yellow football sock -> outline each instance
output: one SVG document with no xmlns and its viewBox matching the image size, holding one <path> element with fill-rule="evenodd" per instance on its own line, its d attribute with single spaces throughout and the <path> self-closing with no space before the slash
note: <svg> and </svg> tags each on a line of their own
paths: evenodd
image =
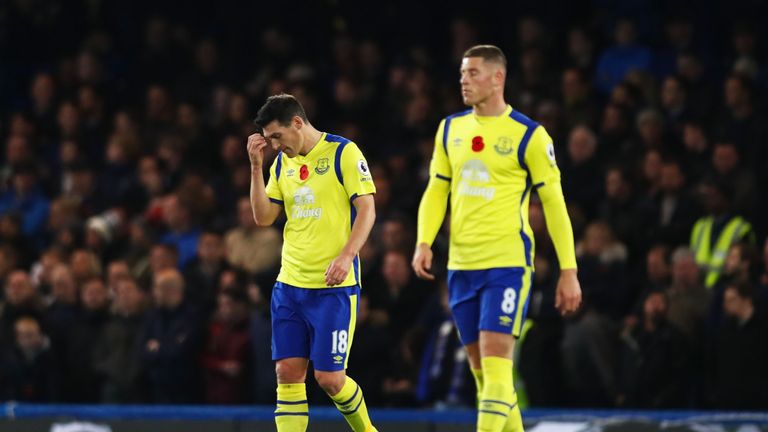
<svg viewBox="0 0 768 432">
<path fill-rule="evenodd" d="M 471 372 L 474 378 L 476 385 L 477 392 L 476 397 L 476 401 L 478 406 L 481 399 L 483 386 L 483 374 L 482 369 L 475 369 L 471 368 Z"/>
<path fill-rule="evenodd" d="M 512 360 L 499 357 L 485 357 L 481 359 L 484 381 L 478 411 L 477 432 L 502 432 L 511 410 L 515 404 L 514 391 L 512 380 Z"/>
<path fill-rule="evenodd" d="M 335 395 L 329 395 L 338 409 L 343 415 L 354 432 L 374 432 L 376 431 L 371 422 L 363 396 L 362 391 L 357 383 L 349 377 L 346 377 L 344 385 L 339 393 Z"/>
<path fill-rule="evenodd" d="M 278 432 L 304 432 L 307 428 L 309 417 L 305 383 L 298 384 L 278 384 L 277 389 L 277 407 L 275 413 L 275 420 Z"/>
<path fill-rule="evenodd" d="M 517 393 L 515 392 L 513 395 L 513 399 L 512 408 L 510 409 L 508 417 L 503 429 L 501 430 L 504 432 L 522 432 L 524 431 L 521 413 L 518 403 Z"/>
</svg>

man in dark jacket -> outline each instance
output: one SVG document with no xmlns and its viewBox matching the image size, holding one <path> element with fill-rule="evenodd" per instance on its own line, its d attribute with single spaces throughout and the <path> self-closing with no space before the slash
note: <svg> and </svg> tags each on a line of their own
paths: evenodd
<svg viewBox="0 0 768 432">
<path fill-rule="evenodd" d="M 198 319 L 194 312 L 185 302 L 185 288 L 183 276 L 175 269 L 167 269 L 155 275 L 153 286 L 153 295 L 156 306 L 150 310 L 143 333 L 140 339 L 142 363 L 147 372 L 152 402 L 157 403 L 175 404 L 184 403 L 195 403 L 200 401 L 199 368 L 198 360 L 201 350 L 201 327 Z"/>
<path fill-rule="evenodd" d="M 96 342 L 95 359 L 95 367 L 104 378 L 104 382 L 101 391 L 101 401 L 108 403 L 138 403 L 144 401 L 144 393 L 141 379 L 141 363 L 139 353 L 139 338 L 146 305 L 146 295 L 132 278 L 124 277 L 115 282 L 115 295 L 113 312 L 103 331 L 100 339 Z"/>
</svg>

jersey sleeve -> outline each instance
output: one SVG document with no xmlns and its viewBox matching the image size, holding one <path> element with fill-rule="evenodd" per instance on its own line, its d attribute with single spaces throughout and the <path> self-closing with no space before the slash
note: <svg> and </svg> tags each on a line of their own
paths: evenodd
<svg viewBox="0 0 768 432">
<path fill-rule="evenodd" d="M 525 163 L 530 173 L 532 182 L 534 187 L 539 187 L 553 183 L 559 183 L 561 174 L 556 162 L 553 141 L 546 131 L 543 127 L 537 127 L 530 139 L 525 152 Z"/>
<path fill-rule="evenodd" d="M 344 188 L 349 199 L 352 200 L 356 197 L 362 195 L 374 194 L 376 191 L 372 176 L 366 160 L 358 146 L 354 143 L 350 142 L 342 151 L 341 160 L 341 170 Z"/>
<path fill-rule="evenodd" d="M 281 163 L 282 154 L 278 154 L 271 166 L 269 172 L 269 178 L 266 187 L 266 192 L 268 197 L 271 201 L 282 205 L 284 201 L 282 192 L 279 187 L 277 171 L 278 167 Z"/>
<path fill-rule="evenodd" d="M 573 269 L 577 267 L 572 227 L 562 190 L 560 179 L 560 171 L 557 167 L 552 140 L 543 127 L 538 127 L 534 132 L 530 140 L 525 156 L 525 162 L 530 173 L 533 186 L 537 191 L 542 203 L 547 227 L 555 249 L 561 269 Z"/>
<path fill-rule="evenodd" d="M 435 177 L 444 180 L 451 181 L 452 172 L 450 164 L 443 141 L 444 135 L 445 120 L 442 120 L 438 128 L 435 138 L 435 142 L 432 159 L 430 163 L 430 179 Z"/>
</svg>

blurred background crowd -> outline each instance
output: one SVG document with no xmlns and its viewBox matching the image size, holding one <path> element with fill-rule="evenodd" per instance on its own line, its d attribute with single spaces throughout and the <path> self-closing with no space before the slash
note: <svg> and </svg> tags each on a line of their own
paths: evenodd
<svg viewBox="0 0 768 432">
<path fill-rule="evenodd" d="M 267 96 L 285 91 L 299 97 L 316 127 L 355 140 L 368 158 L 377 188 L 377 227 L 362 252 L 363 290 L 349 372 L 365 389 L 369 406 L 473 406 L 474 386 L 447 307 L 444 268 L 435 284 L 419 282 L 410 269 L 417 204 L 426 183 L 435 130 L 441 117 L 459 110 L 458 68 L 463 50 L 477 43 L 497 43 L 509 57 L 508 102 L 546 127 L 554 141 L 576 239 L 584 306 L 578 315 L 562 319 L 552 306 L 558 266 L 535 195 L 529 215 L 536 239 L 535 284 L 525 336 L 519 342 L 517 385 L 533 406 L 768 409 L 768 127 L 764 121 L 768 71 L 767 6 L 762 2 L 528 1 L 507 5 L 483 0 L 459 7 L 397 0 L 373 7 L 364 2 L 329 0 L 287 6 L 279 2 L 10 0 L 0 3 L 0 312 L 0 400 L 81 403 L 274 403 L 275 380 L 270 354 L 269 296 L 279 266 L 282 226 L 255 227 L 249 203 L 250 168 L 245 145 L 256 110 Z M 448 236 L 442 232 L 435 247 L 444 266 Z M 312 403 L 329 403 L 317 386 L 309 387 Z"/>
</svg>

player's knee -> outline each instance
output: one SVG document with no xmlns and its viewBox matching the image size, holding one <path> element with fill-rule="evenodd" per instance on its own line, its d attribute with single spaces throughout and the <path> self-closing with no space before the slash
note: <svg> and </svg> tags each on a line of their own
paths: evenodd
<svg viewBox="0 0 768 432">
<path fill-rule="evenodd" d="M 290 363 L 278 361 L 276 364 L 275 369 L 278 383 L 303 383 L 305 379 L 306 370 Z"/>
<path fill-rule="evenodd" d="M 321 388 L 329 395 L 336 395 L 341 391 L 344 385 L 346 377 L 345 373 L 332 372 L 315 371 L 315 378 Z"/>
</svg>

